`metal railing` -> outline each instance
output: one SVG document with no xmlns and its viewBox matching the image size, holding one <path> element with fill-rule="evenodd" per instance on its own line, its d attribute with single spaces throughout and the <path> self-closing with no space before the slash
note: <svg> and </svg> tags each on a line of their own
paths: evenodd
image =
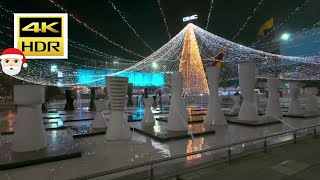
<svg viewBox="0 0 320 180">
<path fill-rule="evenodd" d="M 157 164 L 181 158 L 184 158 L 189 156 L 202 154 L 208 152 L 215 151 L 228 148 L 227 155 L 227 159 L 224 161 L 219 161 L 222 162 L 226 162 L 230 163 L 232 158 L 232 156 L 231 147 L 239 145 L 246 143 L 262 140 L 264 140 L 263 147 L 264 152 L 267 152 L 268 145 L 267 140 L 269 138 L 287 134 L 289 133 L 293 133 L 293 141 L 295 145 L 297 141 L 297 132 L 300 131 L 309 129 L 313 129 L 313 134 L 315 138 L 317 136 L 317 132 L 316 128 L 320 126 L 320 124 L 316 124 L 316 125 L 309 126 L 297 129 L 290 130 L 261 137 L 242 141 L 221 146 L 210 148 L 205 149 L 180 155 L 177 155 L 173 156 L 150 161 L 137 164 L 128 166 L 126 166 L 114 169 L 83 176 L 72 179 L 73 180 L 82 180 L 95 178 L 122 172 L 139 168 L 143 167 L 150 166 L 150 170 L 149 177 L 150 179 L 154 179 L 154 165 Z M 197 170 L 198 169 L 194 169 L 186 172 L 178 172 L 174 175 L 170 175 L 169 177 L 176 177 L 179 175 L 183 174 Z M 282 144 L 283 142 L 281 143 L 276 143 L 278 144 Z M 197 168 L 200 169 L 202 168 Z"/>
</svg>

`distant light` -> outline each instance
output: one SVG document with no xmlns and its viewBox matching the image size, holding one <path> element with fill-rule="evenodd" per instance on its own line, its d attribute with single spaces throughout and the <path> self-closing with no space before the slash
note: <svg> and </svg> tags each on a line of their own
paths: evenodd
<svg viewBox="0 0 320 180">
<path fill-rule="evenodd" d="M 58 73 L 58 77 L 62 78 L 63 77 L 63 73 L 59 71 Z"/>
<path fill-rule="evenodd" d="M 286 41 L 289 40 L 291 35 L 289 34 L 291 33 L 283 33 L 281 36 L 281 40 L 282 40 Z"/>
<path fill-rule="evenodd" d="M 198 15 L 191 15 L 193 16 L 188 16 L 183 18 L 183 22 L 185 22 L 193 20 L 198 18 Z"/>
<path fill-rule="evenodd" d="M 57 65 L 52 65 L 51 68 L 51 72 L 56 72 L 57 70 Z"/>
<path fill-rule="evenodd" d="M 200 94 L 200 96 L 203 96 L 203 94 Z"/>
<path fill-rule="evenodd" d="M 156 69 L 158 66 L 159 65 L 155 62 L 153 62 L 152 65 L 152 67 Z"/>
<path fill-rule="evenodd" d="M 118 64 L 118 61 L 115 61 L 112 63 L 117 64 Z"/>
</svg>

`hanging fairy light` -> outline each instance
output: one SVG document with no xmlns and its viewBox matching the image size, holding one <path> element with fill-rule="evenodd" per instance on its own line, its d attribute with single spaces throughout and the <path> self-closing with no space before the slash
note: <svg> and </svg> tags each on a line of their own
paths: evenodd
<svg viewBox="0 0 320 180">
<path fill-rule="evenodd" d="M 252 18 L 255 14 L 257 10 L 260 7 L 264 0 L 260 0 L 258 3 L 258 4 L 254 9 L 252 14 L 248 17 L 247 18 L 245 22 L 241 27 L 237 33 L 233 36 L 232 40 L 233 40 L 237 37 L 239 36 L 239 35 L 246 26 L 248 23 Z"/>
<path fill-rule="evenodd" d="M 169 31 L 168 25 L 167 24 L 166 17 L 163 10 L 161 6 L 160 0 L 157 0 L 158 4 L 161 14 L 161 15 L 163 19 L 164 25 L 165 25 L 166 31 L 169 37 L 170 40 L 172 36 L 171 35 Z"/>
<path fill-rule="evenodd" d="M 132 55 L 138 56 L 143 58 L 145 56 L 143 56 L 132 51 L 111 40 L 97 30 L 96 30 L 92 28 L 87 24 L 76 17 L 75 16 L 75 15 L 67 11 L 65 8 L 58 4 L 53 1 L 55 0 L 49 0 L 51 3 L 62 11 L 68 13 L 69 16 L 77 22 L 82 25 L 89 30 L 94 33 L 101 37 L 105 40 L 106 40 L 112 44 L 124 50 L 129 53 L 134 54 Z"/>
<path fill-rule="evenodd" d="M 208 28 L 211 16 L 212 7 L 213 7 L 214 0 L 211 0 L 209 12 L 207 17 L 207 21 L 205 29 L 207 30 Z"/>
<path fill-rule="evenodd" d="M 284 21 L 279 24 L 274 28 L 270 31 L 264 36 L 251 45 L 252 46 L 253 46 L 259 43 L 259 42 L 267 37 L 269 36 L 267 35 L 269 35 L 280 27 L 286 22 L 294 15 L 298 12 L 310 2 L 312 0 L 305 0 L 305 2 L 301 5 L 298 7 L 286 17 Z"/>
<path fill-rule="evenodd" d="M 129 27 L 140 40 L 153 52 L 154 52 L 154 51 L 148 43 L 143 39 L 142 38 L 132 26 L 132 24 L 131 26 L 125 17 L 124 17 L 118 8 L 116 8 L 116 7 L 112 1 L 113 0 L 108 0 L 108 1 L 116 12 L 117 12 L 126 25 Z"/>
</svg>

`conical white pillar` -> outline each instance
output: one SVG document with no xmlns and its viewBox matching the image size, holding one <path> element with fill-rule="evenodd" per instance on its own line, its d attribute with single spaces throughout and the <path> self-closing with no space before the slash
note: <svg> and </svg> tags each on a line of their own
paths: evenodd
<svg viewBox="0 0 320 180">
<path fill-rule="evenodd" d="M 295 82 L 291 82 L 289 85 L 291 100 L 288 112 L 288 114 L 304 114 L 304 112 L 300 105 L 299 101 L 300 91 L 300 84 Z"/>
<path fill-rule="evenodd" d="M 132 136 L 127 120 L 124 109 L 125 109 L 126 101 L 126 97 L 128 86 L 128 78 L 124 77 L 106 77 L 109 99 L 111 106 L 112 113 L 111 114 L 111 119 L 109 123 L 108 124 L 108 128 L 106 134 L 106 139 L 109 140 L 123 140 L 130 139 Z"/>
<path fill-rule="evenodd" d="M 45 102 L 44 98 L 45 96 L 45 90 L 43 86 L 33 85 L 14 85 L 14 102 L 17 106 L 17 112 L 16 121 L 14 127 L 14 131 L 12 145 L 12 150 L 16 152 L 20 152 L 35 151 L 47 147 L 47 139 L 43 121 L 43 117 L 41 108 L 41 104 Z"/>
<path fill-rule="evenodd" d="M 216 67 L 209 67 L 207 68 L 206 69 L 206 73 L 208 80 L 209 90 L 210 94 L 209 99 L 209 103 L 206 115 L 204 120 L 204 124 L 209 125 L 227 125 L 226 119 L 221 109 L 218 98 L 219 78 L 220 69 Z"/>
<path fill-rule="evenodd" d="M 153 103 L 153 99 L 148 98 L 144 98 L 144 105 L 145 103 L 144 112 L 144 116 L 142 120 L 142 123 L 155 123 L 154 115 L 153 114 L 151 110 L 151 107 Z"/>
<path fill-rule="evenodd" d="M 273 77 L 272 77 L 268 80 L 267 84 L 269 93 L 268 95 L 266 111 L 265 115 L 267 116 L 271 116 L 280 118 L 284 115 L 282 115 L 282 110 L 280 104 L 280 99 L 278 89 L 278 82 L 277 78 Z"/>
<path fill-rule="evenodd" d="M 257 112 L 257 108 L 254 95 L 254 91 L 256 80 L 256 65 L 252 63 L 244 63 L 238 65 L 239 84 L 241 89 L 241 93 L 243 97 L 244 100 L 241 107 L 238 117 L 239 120 L 246 121 L 258 121 L 259 117 Z"/>
<path fill-rule="evenodd" d="M 96 109 L 95 115 L 94 119 L 92 123 L 92 128 L 107 128 L 107 124 L 105 119 L 104 118 L 102 112 L 103 114 L 102 110 L 103 112 L 103 107 L 105 106 L 106 102 L 106 100 L 102 99 L 100 100 L 96 100 L 94 101 Z"/>
<path fill-rule="evenodd" d="M 184 116 L 186 120 L 186 122 L 189 122 L 190 121 L 190 117 L 189 113 L 187 109 L 187 101 L 185 97 L 182 98 L 183 100 L 182 99 L 183 103 L 181 106 L 182 106 L 182 110 L 184 110 L 183 113 Z"/>
<path fill-rule="evenodd" d="M 171 83 L 172 91 L 172 95 L 170 104 L 170 108 L 168 118 L 167 129 L 173 131 L 186 131 L 188 130 L 187 121 L 185 113 L 186 109 L 185 104 L 183 100 L 182 94 L 183 88 L 183 80 L 182 73 L 180 72 L 173 72 L 172 77 Z"/>
<path fill-rule="evenodd" d="M 241 106 L 240 107 L 240 102 L 241 98 L 240 100 L 240 95 L 235 95 L 231 96 L 231 97 L 233 101 L 234 102 L 233 107 L 231 111 L 231 114 L 238 114 L 240 110 Z"/>
</svg>

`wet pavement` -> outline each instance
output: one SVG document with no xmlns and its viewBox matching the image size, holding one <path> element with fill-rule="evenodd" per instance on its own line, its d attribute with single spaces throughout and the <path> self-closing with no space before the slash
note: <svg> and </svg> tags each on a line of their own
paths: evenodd
<svg viewBox="0 0 320 180">
<path fill-rule="evenodd" d="M 191 137 L 178 140 L 173 140 L 166 142 L 160 142 L 155 139 L 132 130 L 132 140 L 120 141 L 106 141 L 103 132 L 97 132 L 101 135 L 89 136 L 75 139 L 75 143 L 79 146 L 82 151 L 82 157 L 78 158 L 25 167 L 11 170 L 0 171 L 0 179 L 66 179 L 74 178 L 122 167 L 141 163 L 170 156 L 179 155 L 204 149 L 222 146 L 237 142 L 270 135 L 291 130 L 295 128 L 300 128 L 320 123 L 320 117 L 304 118 L 290 118 L 286 117 L 282 119 L 283 123 L 274 124 L 261 127 L 250 127 L 232 124 L 225 126 L 211 126 L 215 132 L 214 134 L 208 134 L 196 137 L 193 140 Z M 91 130 L 86 128 L 90 127 L 92 120 L 65 122 L 56 118 L 44 119 L 45 124 L 53 124 L 62 122 L 63 126 L 72 128 L 83 127 L 82 131 Z M 1 132 L 6 131 L 13 131 L 15 116 L 13 112 L 2 114 L 0 121 L 0 126 Z M 253 149 L 262 147 L 264 143 L 258 142 L 252 142 L 238 146 L 232 147 L 232 153 L 236 154 L 244 151 L 248 149 Z M 286 141 L 292 139 L 292 133 L 268 139 L 268 143 L 272 144 Z M 188 163 L 201 157 L 201 155 L 196 155 L 176 160 L 181 162 Z M 0 135 L 0 147 L 5 142 L 10 142 L 12 135 Z M 140 122 L 129 122 L 130 126 L 139 126 Z M 174 162 L 163 162 L 162 166 L 170 165 Z M 298 136 L 303 136 L 306 132 L 302 131 Z M 134 108 L 131 112 L 137 112 Z M 80 115 L 84 117 L 91 115 Z M 71 132 L 68 130 L 58 130 L 65 131 Z M 91 113 L 82 113 L 89 114 L 94 115 Z M 225 152 L 221 153 L 225 156 Z M 74 115 L 79 117 L 79 114 Z M 63 115 L 60 115 L 62 120 Z M 164 124 L 163 122 L 157 122 Z M 133 170 L 138 172 L 139 170 Z M 109 178 L 116 176 L 114 175 Z"/>
</svg>

